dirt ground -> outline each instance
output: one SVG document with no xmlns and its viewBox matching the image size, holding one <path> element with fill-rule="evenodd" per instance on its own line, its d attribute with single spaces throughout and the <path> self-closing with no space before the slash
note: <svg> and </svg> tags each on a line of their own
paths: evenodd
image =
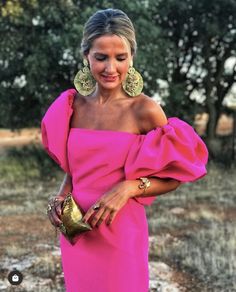
<svg viewBox="0 0 236 292">
<path fill-rule="evenodd" d="M 20 146 L 26 145 L 33 142 L 36 142 L 40 143 L 41 139 L 41 133 L 39 128 L 28 128 L 30 129 L 25 128 L 17 131 L 13 131 L 6 129 L 0 129 L 0 147 Z"/>
</svg>

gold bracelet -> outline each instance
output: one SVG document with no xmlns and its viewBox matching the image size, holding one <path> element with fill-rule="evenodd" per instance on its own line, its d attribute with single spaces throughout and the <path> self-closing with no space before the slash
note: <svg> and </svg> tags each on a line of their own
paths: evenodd
<svg viewBox="0 0 236 292">
<path fill-rule="evenodd" d="M 151 183 L 149 179 L 145 177 L 141 177 L 138 179 L 142 181 L 141 182 L 138 187 L 140 188 L 138 189 L 143 189 L 143 194 L 145 194 L 146 189 L 150 187 Z"/>
</svg>

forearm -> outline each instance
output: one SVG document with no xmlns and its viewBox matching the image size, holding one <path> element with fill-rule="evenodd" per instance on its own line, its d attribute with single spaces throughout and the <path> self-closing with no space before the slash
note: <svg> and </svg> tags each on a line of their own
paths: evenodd
<svg viewBox="0 0 236 292">
<path fill-rule="evenodd" d="M 65 174 L 65 176 L 61 185 L 57 194 L 57 196 L 60 196 L 65 197 L 67 193 L 72 191 L 72 179 L 70 175 L 69 174 Z"/>
<path fill-rule="evenodd" d="M 148 187 L 145 191 L 145 193 L 143 189 L 139 189 L 138 185 L 139 186 L 141 181 L 139 180 L 133 180 L 133 190 L 134 190 L 131 196 L 132 197 L 148 197 L 160 195 L 167 193 L 176 189 L 180 184 L 180 182 L 176 180 L 172 179 L 167 179 L 153 178 L 148 177 L 151 183 L 149 189 Z"/>
</svg>

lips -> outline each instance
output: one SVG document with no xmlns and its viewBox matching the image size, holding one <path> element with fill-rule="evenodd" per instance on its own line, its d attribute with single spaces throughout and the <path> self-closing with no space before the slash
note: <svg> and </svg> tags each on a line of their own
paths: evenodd
<svg viewBox="0 0 236 292">
<path fill-rule="evenodd" d="M 103 75 L 102 76 L 103 80 L 107 82 L 112 82 L 117 81 L 115 80 L 119 77 L 117 76 Z"/>
</svg>

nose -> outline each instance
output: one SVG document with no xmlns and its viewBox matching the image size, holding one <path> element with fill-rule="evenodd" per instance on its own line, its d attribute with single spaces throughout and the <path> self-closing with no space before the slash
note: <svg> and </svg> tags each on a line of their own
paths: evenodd
<svg viewBox="0 0 236 292">
<path fill-rule="evenodd" d="M 112 74 L 116 72 L 116 69 L 115 62 L 111 60 L 110 60 L 106 62 L 106 68 L 105 69 L 106 73 Z"/>
</svg>

